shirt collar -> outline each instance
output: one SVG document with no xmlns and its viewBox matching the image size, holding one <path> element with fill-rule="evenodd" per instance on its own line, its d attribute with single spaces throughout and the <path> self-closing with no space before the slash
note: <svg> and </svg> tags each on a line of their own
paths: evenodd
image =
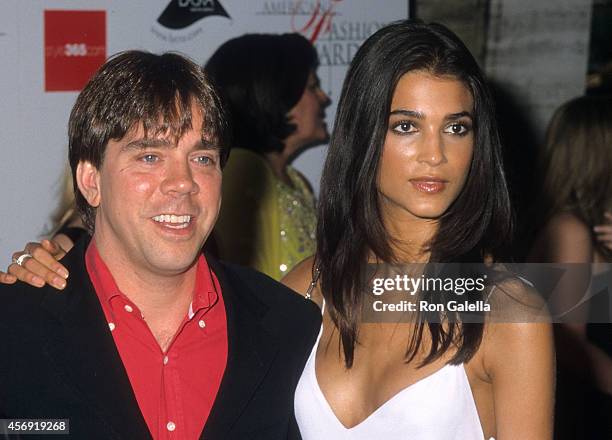
<svg viewBox="0 0 612 440">
<path fill-rule="evenodd" d="M 110 271 L 100 255 L 95 244 L 95 239 L 92 239 L 86 251 L 85 260 L 87 271 L 98 296 L 100 300 L 110 305 L 113 298 L 120 296 L 129 300 L 125 294 L 120 291 Z M 219 297 L 219 293 L 213 280 L 213 273 L 204 255 L 200 254 L 197 261 L 195 289 L 188 313 L 188 319 L 192 319 L 198 311 L 212 308 L 218 301 Z"/>
</svg>

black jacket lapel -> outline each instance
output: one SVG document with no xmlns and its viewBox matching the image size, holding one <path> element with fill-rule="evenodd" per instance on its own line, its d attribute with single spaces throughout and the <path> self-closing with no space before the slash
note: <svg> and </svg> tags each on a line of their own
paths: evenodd
<svg viewBox="0 0 612 440">
<path fill-rule="evenodd" d="M 47 354 L 64 378 L 66 383 L 74 387 L 78 394 L 82 396 L 86 405 L 90 405 L 101 419 L 117 434 L 115 438 L 132 439 L 146 439 L 151 437 L 143 417 L 140 411 L 126 372 L 115 345 L 99 302 L 85 268 L 84 256 L 88 241 L 82 239 L 70 254 L 62 261 L 71 273 L 68 285 L 64 292 L 57 293 L 53 292 L 45 297 L 43 306 L 58 318 L 57 325 L 48 331 L 46 348 Z"/>
<path fill-rule="evenodd" d="M 223 266 L 208 256 L 208 262 L 219 280 L 226 309 L 228 341 L 228 358 L 225 372 L 214 404 L 201 436 L 202 439 L 221 439 L 225 437 L 251 399 L 267 372 L 278 351 L 278 344 L 265 328 L 264 324 L 267 306 L 261 303 L 250 290 L 250 288 L 235 277 L 227 277 Z"/>
</svg>

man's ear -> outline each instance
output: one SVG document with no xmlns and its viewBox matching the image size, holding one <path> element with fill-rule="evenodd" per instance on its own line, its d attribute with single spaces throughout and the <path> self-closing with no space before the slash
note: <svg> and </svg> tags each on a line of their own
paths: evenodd
<svg viewBox="0 0 612 440">
<path fill-rule="evenodd" d="M 76 179 L 79 190 L 90 205 L 95 208 L 99 206 L 101 198 L 100 177 L 99 170 L 94 165 L 87 161 L 82 161 L 78 163 L 76 173 Z"/>
</svg>

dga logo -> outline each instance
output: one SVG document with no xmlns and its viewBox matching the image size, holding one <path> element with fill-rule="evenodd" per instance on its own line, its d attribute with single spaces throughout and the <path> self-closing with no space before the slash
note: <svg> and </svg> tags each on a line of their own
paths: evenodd
<svg viewBox="0 0 612 440">
<path fill-rule="evenodd" d="M 221 16 L 231 18 L 218 0 L 172 0 L 157 20 L 159 24 L 170 29 L 183 29 L 204 18 L 210 16 Z"/>
<path fill-rule="evenodd" d="M 44 10 L 45 60 L 45 91 L 80 91 L 95 71 L 103 64 L 106 57 L 106 11 Z"/>
</svg>

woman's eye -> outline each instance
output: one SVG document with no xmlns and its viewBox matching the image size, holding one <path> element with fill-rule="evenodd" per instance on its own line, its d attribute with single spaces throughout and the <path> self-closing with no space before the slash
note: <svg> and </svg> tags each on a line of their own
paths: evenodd
<svg viewBox="0 0 612 440">
<path fill-rule="evenodd" d="M 401 134 L 406 133 L 411 133 L 416 131 L 416 128 L 412 122 L 406 121 L 396 123 L 393 127 L 392 130 Z"/>
<path fill-rule="evenodd" d="M 312 92 L 316 93 L 317 92 L 320 90 L 320 84 L 317 82 L 313 82 L 315 83 L 308 84 L 306 88 Z"/>
<path fill-rule="evenodd" d="M 469 127 L 462 123 L 453 123 L 448 126 L 445 130 L 445 132 L 450 134 L 457 135 L 462 135 L 466 134 L 469 130 Z"/>
</svg>

